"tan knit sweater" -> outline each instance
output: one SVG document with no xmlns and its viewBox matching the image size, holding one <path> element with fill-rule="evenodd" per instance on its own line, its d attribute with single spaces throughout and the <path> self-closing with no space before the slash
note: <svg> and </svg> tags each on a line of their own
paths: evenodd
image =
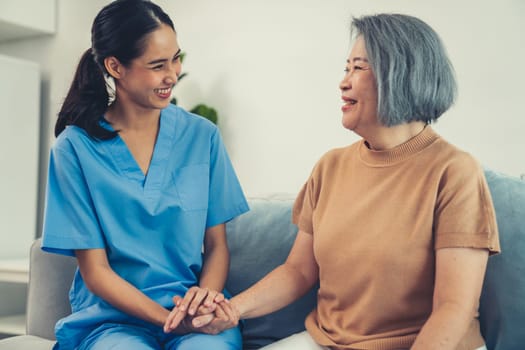
<svg viewBox="0 0 525 350">
<path fill-rule="evenodd" d="M 294 208 L 294 221 L 302 231 L 313 234 L 315 257 L 320 269 L 320 285 L 317 308 L 307 317 L 306 328 L 319 344 L 339 349 L 367 349 L 386 350 L 410 347 L 431 312 L 434 285 L 435 249 L 447 247 L 470 247 L 487 249 L 492 253 L 499 252 L 499 240 L 492 201 L 481 167 L 471 156 L 448 143 L 428 126 L 420 134 L 405 143 L 387 151 L 371 151 L 362 140 L 345 148 L 332 150 L 322 157 L 298 196 Z M 480 334 L 478 320 L 474 318 L 458 349 L 472 350 L 484 344 Z"/>
</svg>

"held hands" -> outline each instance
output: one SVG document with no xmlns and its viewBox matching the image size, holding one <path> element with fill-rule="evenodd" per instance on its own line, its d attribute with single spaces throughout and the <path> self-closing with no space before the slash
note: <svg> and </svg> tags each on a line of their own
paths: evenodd
<svg viewBox="0 0 525 350">
<path fill-rule="evenodd" d="M 191 287 L 183 298 L 176 296 L 173 299 L 175 306 L 168 316 L 164 326 L 164 332 L 168 333 L 173 331 L 181 325 L 188 332 L 198 332 L 212 334 L 216 334 L 222 332 L 223 330 L 237 326 L 239 319 L 239 315 L 236 309 L 225 299 L 223 294 L 218 292 L 209 290 L 205 288 Z"/>
</svg>

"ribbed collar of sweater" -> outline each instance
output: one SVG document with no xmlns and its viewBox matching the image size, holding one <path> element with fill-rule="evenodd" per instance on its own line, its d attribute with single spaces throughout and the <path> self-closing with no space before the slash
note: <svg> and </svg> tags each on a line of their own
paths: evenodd
<svg viewBox="0 0 525 350">
<path fill-rule="evenodd" d="M 386 150 L 372 150 L 367 147 L 365 140 L 361 140 L 359 146 L 359 154 L 362 161 L 371 166 L 386 166 L 393 165 L 407 159 L 423 150 L 436 141 L 440 137 L 428 124 L 420 133 L 407 141 L 393 148 Z"/>
</svg>

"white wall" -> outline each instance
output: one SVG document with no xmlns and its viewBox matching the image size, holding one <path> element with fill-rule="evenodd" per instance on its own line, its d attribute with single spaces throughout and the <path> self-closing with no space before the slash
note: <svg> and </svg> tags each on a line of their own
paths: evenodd
<svg viewBox="0 0 525 350">
<path fill-rule="evenodd" d="M 350 48 L 348 28 L 351 16 L 380 12 L 399 12 L 415 15 L 428 22 L 441 35 L 457 72 L 459 95 L 458 103 L 434 126 L 444 137 L 473 154 L 484 164 L 502 172 L 517 176 L 525 171 L 525 112 L 521 105 L 524 93 L 525 67 L 525 2 L 518 0 L 486 1 L 467 1 L 445 0 L 436 1 L 388 0 L 362 1 L 336 0 L 251 1 L 239 0 L 208 1 L 204 0 L 184 1 L 158 1 L 174 18 L 182 47 L 188 52 L 185 68 L 190 74 L 175 92 L 190 105 L 202 99 L 218 107 L 221 114 L 220 124 L 242 182 L 248 193 L 297 191 L 308 175 L 315 161 L 328 149 L 345 145 L 357 139 L 355 135 L 342 128 L 338 85 L 343 73 L 344 63 Z"/>
<path fill-rule="evenodd" d="M 440 0 L 424 1 L 402 0 L 354 0 L 220 0 L 156 0 L 174 19 L 182 47 L 187 53 L 184 69 L 189 74 L 174 91 L 181 104 L 187 108 L 202 100 L 218 109 L 222 133 L 244 188 L 248 195 L 276 192 L 296 193 L 305 180 L 317 159 L 328 149 L 345 145 L 357 140 L 356 136 L 342 128 L 338 86 L 350 46 L 348 29 L 351 16 L 377 12 L 399 12 L 415 15 L 426 21 L 440 33 L 456 69 L 460 90 L 458 103 L 436 125 L 436 129 L 449 140 L 476 156 L 483 164 L 501 172 L 516 176 L 525 172 L 525 114 L 522 107 L 525 75 L 525 2 L 521 0 L 475 1 Z M 49 142 L 56 113 L 66 92 L 80 54 L 89 46 L 90 23 L 101 6 L 109 1 L 58 0 L 57 34 L 51 38 L 29 40 L 22 43 L 0 44 L 0 52 L 35 60 L 41 63 L 44 76 L 44 99 L 43 122 L 47 127 Z M 47 157 L 47 145 L 43 144 L 43 154 Z"/>
</svg>

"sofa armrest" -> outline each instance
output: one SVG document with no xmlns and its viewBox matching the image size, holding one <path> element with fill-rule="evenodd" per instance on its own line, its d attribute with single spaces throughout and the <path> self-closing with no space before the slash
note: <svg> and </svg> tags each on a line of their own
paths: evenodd
<svg viewBox="0 0 525 350">
<path fill-rule="evenodd" d="M 71 313 L 69 302 L 68 294 L 76 268 L 76 260 L 70 257 L 47 253 L 41 250 L 41 239 L 37 239 L 32 245 L 30 253 L 30 275 L 28 289 L 27 314 L 27 334 L 42 337 L 47 339 L 54 340 L 54 328 L 57 321 Z"/>
</svg>

